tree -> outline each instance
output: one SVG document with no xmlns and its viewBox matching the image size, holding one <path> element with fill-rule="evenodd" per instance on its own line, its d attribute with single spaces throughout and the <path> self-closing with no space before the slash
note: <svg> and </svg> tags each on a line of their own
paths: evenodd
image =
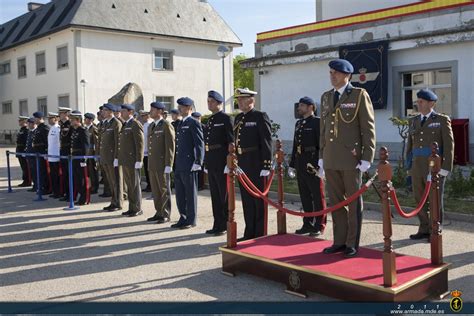
<svg viewBox="0 0 474 316">
<path fill-rule="evenodd" d="M 395 116 L 390 118 L 389 119 L 398 129 L 399 134 L 402 139 L 402 149 L 401 164 L 404 169 L 405 166 L 405 159 L 404 161 L 406 147 L 406 143 L 408 136 L 409 123 L 408 119 L 400 118 Z"/>
<path fill-rule="evenodd" d="M 246 87 L 250 89 L 250 90 L 254 90 L 254 83 L 253 70 L 251 69 L 246 69 L 241 67 L 240 62 L 241 61 L 247 59 L 246 55 L 241 54 L 234 57 L 233 63 L 234 77 L 234 90 L 238 88 L 242 88 Z"/>
</svg>

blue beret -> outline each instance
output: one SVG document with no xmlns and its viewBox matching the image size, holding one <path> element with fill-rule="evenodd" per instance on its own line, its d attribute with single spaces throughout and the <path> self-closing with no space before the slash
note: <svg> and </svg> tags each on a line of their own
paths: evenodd
<svg viewBox="0 0 474 316">
<path fill-rule="evenodd" d="M 109 110 L 111 111 L 115 111 L 115 105 L 114 105 L 110 103 L 107 103 L 103 105 L 103 109 Z"/>
<path fill-rule="evenodd" d="M 190 115 L 193 117 L 198 118 L 202 116 L 201 113 L 197 112 L 194 112 Z"/>
<path fill-rule="evenodd" d="M 179 110 L 175 109 L 171 109 L 170 113 L 173 114 L 179 114 Z"/>
<path fill-rule="evenodd" d="M 132 104 L 122 104 L 121 107 L 121 109 L 131 110 L 135 110 L 135 106 Z"/>
<path fill-rule="evenodd" d="M 335 70 L 343 73 L 352 74 L 354 71 L 353 65 L 348 61 L 344 59 L 337 59 L 330 62 L 329 63 L 329 67 Z"/>
<path fill-rule="evenodd" d="M 92 113 L 86 113 L 84 116 L 85 118 L 93 120 L 95 119 L 95 115 Z"/>
<path fill-rule="evenodd" d="M 27 122 L 30 123 L 35 123 L 35 122 L 34 118 L 30 117 L 31 118 L 28 118 Z"/>
<path fill-rule="evenodd" d="M 38 112 L 34 112 L 33 115 L 34 118 L 42 118 L 44 117 L 44 113 L 40 111 L 36 111 Z"/>
<path fill-rule="evenodd" d="M 212 98 L 218 102 L 223 104 L 224 100 L 221 94 L 213 90 L 212 90 L 208 92 L 208 97 Z"/>
<path fill-rule="evenodd" d="M 192 106 L 194 105 L 194 101 L 191 98 L 187 97 L 182 97 L 177 100 L 177 103 L 180 105 L 188 106 Z"/>
<path fill-rule="evenodd" d="M 308 105 L 316 105 L 315 102 L 312 98 L 306 96 L 301 98 L 300 97 L 299 103 L 302 103 Z"/>
<path fill-rule="evenodd" d="M 437 95 L 432 91 L 428 89 L 422 89 L 417 92 L 417 97 L 428 101 L 437 101 L 438 99 Z"/>
<path fill-rule="evenodd" d="M 167 108 L 166 107 L 162 102 L 159 101 L 153 102 L 149 105 L 154 108 L 163 110 Z"/>
</svg>

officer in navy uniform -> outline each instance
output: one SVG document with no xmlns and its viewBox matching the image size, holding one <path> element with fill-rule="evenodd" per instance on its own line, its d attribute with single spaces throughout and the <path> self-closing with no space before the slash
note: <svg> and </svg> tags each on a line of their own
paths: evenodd
<svg viewBox="0 0 474 316">
<path fill-rule="evenodd" d="M 178 127 L 182 120 L 179 112 L 178 109 L 173 109 L 169 112 L 171 113 L 172 121 L 171 123 L 175 130 L 176 131 Z"/>
<path fill-rule="evenodd" d="M 28 156 L 27 158 L 26 156 L 28 167 L 28 169 L 33 186 L 33 187 L 27 190 L 29 192 L 34 192 L 37 190 L 36 167 L 36 158 L 34 157 Z M 33 153 L 33 147 L 32 145 L 34 132 L 36 128 L 35 118 L 31 117 L 27 119 L 28 128 L 28 132 L 27 137 L 26 148 L 25 153 Z"/>
<path fill-rule="evenodd" d="M 204 172 L 205 171 L 202 170 L 198 171 L 198 191 L 204 190 Z M 200 123 L 202 129 L 204 134 L 206 126 L 201 122 L 202 116 L 203 115 L 199 112 L 193 112 L 191 115 L 193 119 Z"/>
<path fill-rule="evenodd" d="M 255 110 L 255 96 L 258 93 L 247 88 L 239 88 L 236 92 L 239 108 L 243 112 L 236 116 L 234 128 L 235 142 L 237 153 L 238 164 L 254 184 L 262 191 L 264 187 L 264 177 L 267 177 L 270 173 L 272 161 L 272 140 L 271 123 L 266 113 Z M 250 195 L 240 183 L 239 183 L 246 227 L 243 237 L 237 240 L 241 241 L 256 238 L 264 235 L 264 204 L 261 199 L 257 199 Z"/>
<path fill-rule="evenodd" d="M 88 156 L 93 156 L 98 155 L 98 132 L 99 134 L 98 128 L 94 122 L 96 116 L 92 113 L 84 113 L 84 126 L 88 131 L 89 137 L 89 147 L 87 153 Z M 96 159 L 87 159 L 87 165 L 88 175 L 90 180 L 91 194 L 95 194 L 98 193 L 99 183 L 99 178 L 97 164 Z"/>
<path fill-rule="evenodd" d="M 58 107 L 58 113 L 60 117 L 59 125 L 61 129 L 60 144 L 60 156 L 66 156 L 70 155 L 71 142 L 71 138 L 72 130 L 70 124 L 69 115 L 72 109 L 67 107 Z M 64 196 L 61 201 L 69 201 L 69 184 L 68 163 L 68 159 L 61 159 L 60 161 L 61 163 L 62 181 Z"/>
<path fill-rule="evenodd" d="M 298 112 L 302 118 L 296 122 L 291 158 L 289 164 L 288 175 L 293 179 L 296 174 L 300 198 L 305 212 L 309 212 L 318 211 L 323 209 L 322 181 L 317 171 L 318 167 L 320 134 L 320 118 L 314 115 L 316 108 L 316 102 L 311 98 L 306 96 L 299 99 Z M 323 232 L 326 224 L 326 215 L 315 217 L 303 217 L 303 226 L 294 233 L 299 234 L 309 234 L 313 236 L 318 236 Z"/>
<path fill-rule="evenodd" d="M 25 153 L 26 149 L 28 134 L 28 129 L 27 124 L 28 116 L 19 116 L 18 118 L 20 129 L 17 135 L 16 142 L 16 153 Z M 30 174 L 28 169 L 28 165 L 27 158 L 17 154 L 18 159 L 22 170 L 22 178 L 23 182 L 17 186 L 22 187 L 27 187 L 31 185 L 31 179 Z"/>
<path fill-rule="evenodd" d="M 72 130 L 71 137 L 71 150 L 70 154 L 73 156 L 85 156 L 89 147 L 90 141 L 88 130 L 82 125 L 82 113 L 79 111 L 73 111 L 71 114 L 71 126 Z M 86 159 L 73 159 L 73 168 L 74 190 L 79 196 L 77 203 L 79 205 L 89 204 L 90 200 L 90 188 L 88 187 L 87 170 L 87 166 Z"/>
<path fill-rule="evenodd" d="M 39 111 L 32 114 L 35 119 L 37 126 L 33 135 L 32 144 L 32 148 L 34 153 L 47 154 L 48 146 L 48 142 L 49 126 L 46 125 L 44 121 L 44 113 Z M 40 156 L 39 161 L 39 180 L 40 180 L 38 188 L 42 194 L 51 194 L 50 190 L 49 179 L 47 171 L 46 163 L 46 159 Z"/>
<path fill-rule="evenodd" d="M 197 202 L 197 173 L 202 167 L 204 152 L 203 134 L 201 124 L 191 117 L 192 109 L 194 105 L 194 101 L 187 97 L 182 97 L 177 100 L 179 111 L 183 118 L 177 129 L 176 152 L 175 179 L 176 201 L 178 210 L 180 214 L 180 218 L 176 224 L 170 226 L 174 228 L 186 229 L 196 226 Z"/>
<path fill-rule="evenodd" d="M 217 91 L 209 91 L 207 100 L 208 108 L 212 113 L 204 130 L 205 153 L 204 160 L 204 170 L 208 175 L 208 180 L 210 189 L 214 222 L 212 228 L 206 231 L 206 234 L 212 234 L 218 236 L 224 234 L 226 231 L 228 216 L 228 199 L 226 187 L 226 175 L 224 172 L 229 144 L 234 141 L 233 128 L 231 119 L 229 115 L 222 111 L 223 97 Z"/>
</svg>

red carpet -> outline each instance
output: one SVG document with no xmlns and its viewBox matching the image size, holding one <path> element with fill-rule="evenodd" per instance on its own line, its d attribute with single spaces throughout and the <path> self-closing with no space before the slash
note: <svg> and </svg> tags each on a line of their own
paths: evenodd
<svg viewBox="0 0 474 316">
<path fill-rule="evenodd" d="M 289 234 L 284 235 L 276 235 L 264 237 L 258 239 L 241 242 L 233 250 L 302 267 L 308 269 L 326 273 L 362 282 L 383 286 L 383 278 L 382 255 L 382 251 L 365 248 L 360 248 L 358 256 L 353 258 L 347 259 L 340 253 L 328 255 L 322 253 L 323 249 L 331 245 L 332 241 L 321 240 L 308 237 Z M 396 258 L 397 280 L 397 284 L 393 287 L 398 287 L 434 269 L 434 267 L 429 259 L 422 258 L 397 254 Z"/>
</svg>

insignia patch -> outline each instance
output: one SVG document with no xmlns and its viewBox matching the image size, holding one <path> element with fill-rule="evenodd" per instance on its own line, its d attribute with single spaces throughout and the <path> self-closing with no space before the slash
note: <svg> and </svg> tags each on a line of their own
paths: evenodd
<svg viewBox="0 0 474 316">
<path fill-rule="evenodd" d="M 310 131 L 314 129 L 312 128 L 306 128 L 303 130 L 308 131 Z"/>
<path fill-rule="evenodd" d="M 441 123 L 439 122 L 435 122 L 431 123 L 427 126 L 430 128 L 437 128 L 441 126 Z"/>
<path fill-rule="evenodd" d="M 224 126 L 224 123 L 219 123 L 221 124 L 215 124 L 212 126 L 216 127 L 220 126 Z"/>
<path fill-rule="evenodd" d="M 356 108 L 356 103 L 342 103 L 340 106 L 341 109 L 351 109 Z"/>
<path fill-rule="evenodd" d="M 183 129 L 189 129 L 189 126 L 182 126 L 184 127 L 180 127 Z"/>
<path fill-rule="evenodd" d="M 258 125 L 257 124 L 257 122 L 246 122 L 245 125 L 245 127 L 250 127 Z"/>
<path fill-rule="evenodd" d="M 125 130 L 131 130 L 132 128 L 130 126 L 129 128 L 125 128 Z"/>
</svg>

